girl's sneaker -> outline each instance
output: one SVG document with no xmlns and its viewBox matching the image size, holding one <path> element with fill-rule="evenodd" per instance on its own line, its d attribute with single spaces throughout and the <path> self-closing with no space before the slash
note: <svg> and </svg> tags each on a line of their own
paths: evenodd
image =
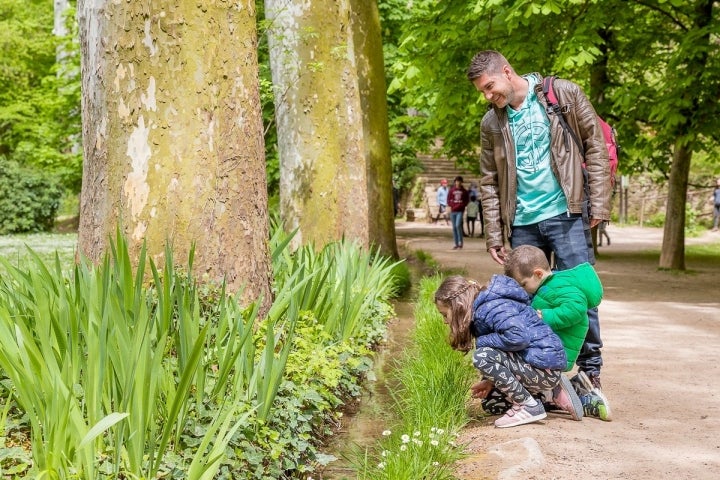
<svg viewBox="0 0 720 480">
<path fill-rule="evenodd" d="M 566 376 L 561 374 L 560 381 L 556 387 L 552 391 L 552 402 L 561 410 L 570 414 L 573 420 L 579 421 L 582 420 L 584 409 L 582 402 L 572 385 L 570 381 Z"/>
<path fill-rule="evenodd" d="M 501 418 L 497 419 L 494 423 L 496 427 L 501 428 L 513 427 L 538 421 L 547 417 L 547 415 L 541 402 L 537 402 L 535 406 L 522 405 L 514 404 Z"/>
</svg>

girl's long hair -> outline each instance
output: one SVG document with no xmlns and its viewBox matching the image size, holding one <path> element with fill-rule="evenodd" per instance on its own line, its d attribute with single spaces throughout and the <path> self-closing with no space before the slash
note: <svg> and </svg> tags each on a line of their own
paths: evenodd
<svg viewBox="0 0 720 480">
<path fill-rule="evenodd" d="M 435 293 L 435 302 L 449 308 L 448 318 L 446 320 L 449 326 L 449 342 L 452 348 L 464 352 L 468 351 L 474 347 L 474 339 L 471 333 L 470 327 L 473 315 L 472 305 L 479 292 L 486 288 L 473 281 L 468 280 L 461 276 L 457 275 L 445 278 Z"/>
</svg>

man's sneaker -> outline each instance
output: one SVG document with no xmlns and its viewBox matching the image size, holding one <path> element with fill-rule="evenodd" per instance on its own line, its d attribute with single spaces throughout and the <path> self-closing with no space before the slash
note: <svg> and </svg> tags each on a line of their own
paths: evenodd
<svg viewBox="0 0 720 480">
<path fill-rule="evenodd" d="M 595 417 L 605 421 L 611 421 L 610 410 L 604 399 L 595 393 L 588 393 L 579 397 L 582 405 L 585 416 Z"/>
<path fill-rule="evenodd" d="M 580 384 L 583 389 L 578 389 L 579 396 L 583 405 L 583 409 L 586 416 L 594 416 L 606 421 L 611 421 L 611 411 L 609 403 L 607 399 L 602 392 L 600 386 L 600 381 L 599 376 L 588 377 L 586 373 L 582 371 L 577 372 L 575 385 Z"/>
<path fill-rule="evenodd" d="M 501 428 L 513 427 L 538 421 L 547 417 L 547 415 L 542 404 L 539 401 L 535 406 L 521 405 L 514 405 L 501 417 L 494 422 L 496 427 Z"/>
<path fill-rule="evenodd" d="M 565 375 L 561 375 L 559 384 L 552 390 L 552 402 L 563 411 L 569 413 L 574 420 L 579 421 L 582 419 L 584 410 L 582 402 L 577 394 L 570 381 Z"/>
</svg>

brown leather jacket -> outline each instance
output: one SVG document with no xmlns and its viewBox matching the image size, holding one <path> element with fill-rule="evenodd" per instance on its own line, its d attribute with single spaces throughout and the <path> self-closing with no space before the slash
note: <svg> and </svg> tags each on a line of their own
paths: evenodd
<svg viewBox="0 0 720 480">
<path fill-rule="evenodd" d="M 481 171 L 480 192 L 485 223 L 486 245 L 488 250 L 504 244 L 505 235 L 510 236 L 516 210 L 516 170 L 515 148 L 506 111 L 493 106 L 484 116 L 481 123 L 481 148 L 480 165 Z M 608 155 L 602 131 L 592 104 L 577 84 L 564 79 L 555 79 L 554 89 L 559 105 L 569 108 L 565 116 L 568 123 L 581 140 L 585 148 L 585 161 L 588 177 L 592 218 L 610 220 L 610 207 L 611 187 Z M 549 115 L 550 120 L 552 169 L 566 197 L 570 213 L 582 213 L 584 200 L 582 164 L 583 158 L 575 142 L 564 134 L 557 115 Z M 541 79 L 534 89 L 541 104 L 547 105 L 542 90 L 542 78 L 537 74 Z"/>
</svg>

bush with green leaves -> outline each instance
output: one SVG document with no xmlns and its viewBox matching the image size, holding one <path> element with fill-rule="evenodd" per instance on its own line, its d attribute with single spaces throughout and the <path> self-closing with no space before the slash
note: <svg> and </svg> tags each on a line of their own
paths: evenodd
<svg viewBox="0 0 720 480">
<path fill-rule="evenodd" d="M 174 267 L 171 250 L 166 252 L 167 264 L 160 270 L 142 254 L 135 268 L 119 234 L 103 264 L 94 267 L 83 262 L 69 269 L 58 258 L 49 263 L 33 252 L 21 268 L 0 258 L 5 274 L 0 277 L 0 359 L 8 428 L 0 449 L 0 467 L 5 478 L 154 478 L 158 476 L 185 479 L 274 479 L 299 477 L 328 459 L 316 451 L 336 423 L 344 402 L 359 396 L 361 380 L 372 364 L 372 347 L 383 339 L 386 319 L 393 313 L 388 300 L 395 290 L 393 271 L 397 265 L 346 241 L 329 245 L 319 252 L 309 247 L 289 253 L 290 237 L 276 231 L 271 241 L 276 281 L 274 301 L 266 318 L 258 318 L 258 303 L 243 306 L 221 286 L 199 285 L 185 272 L 192 272 L 192 255 L 185 270 Z M 21 446 L 30 443 L 31 462 Z M 148 264 L 153 281 L 146 283 Z"/>
<path fill-rule="evenodd" d="M 0 156 L 0 210 L 2 214 L 0 218 L 0 234 L 51 231 L 60 203 L 62 192 L 55 180 L 34 169 L 20 167 L 16 162 L 5 160 Z"/>
</svg>

